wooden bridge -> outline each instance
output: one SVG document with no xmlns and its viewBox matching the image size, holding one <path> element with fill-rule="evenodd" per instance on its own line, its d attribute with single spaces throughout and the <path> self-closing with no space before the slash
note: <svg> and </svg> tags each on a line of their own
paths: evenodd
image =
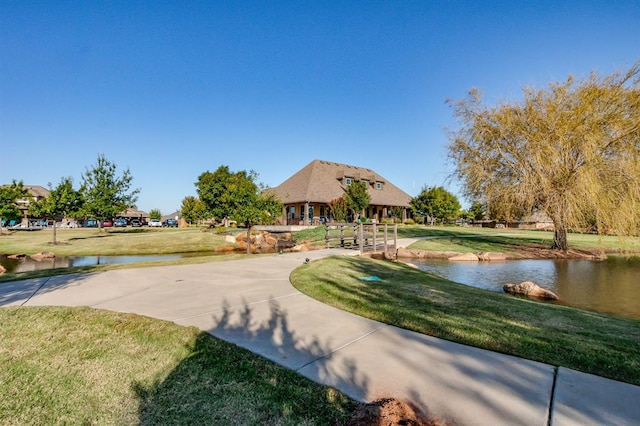
<svg viewBox="0 0 640 426">
<path fill-rule="evenodd" d="M 381 251 L 386 254 L 391 250 L 395 251 L 397 243 L 397 224 L 357 223 L 327 223 L 325 226 L 326 231 L 325 235 L 326 247 L 329 248 L 336 247 L 358 249 L 361 254 L 365 252 L 376 252 Z"/>
</svg>

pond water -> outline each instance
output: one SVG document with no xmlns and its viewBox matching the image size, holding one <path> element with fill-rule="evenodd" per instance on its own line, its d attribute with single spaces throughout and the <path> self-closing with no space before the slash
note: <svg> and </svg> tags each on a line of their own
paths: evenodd
<svg viewBox="0 0 640 426">
<path fill-rule="evenodd" d="M 517 284 L 524 281 L 532 281 L 544 288 L 551 290 L 559 296 L 561 304 L 615 315 L 629 318 L 640 319 L 640 258 L 636 257 L 628 258 L 620 256 L 611 256 L 605 261 L 573 260 L 516 260 L 500 262 L 450 262 L 446 260 L 415 260 L 411 262 L 423 270 L 431 272 L 452 281 L 501 293 L 503 285 L 507 283 Z"/>
<path fill-rule="evenodd" d="M 0 255 L 0 265 L 4 266 L 9 273 L 44 270 L 55 268 L 60 268 L 90 266 L 104 264 L 113 264 L 163 260 L 170 260 L 197 255 L 202 256 L 207 253 L 198 253 L 196 254 L 178 254 L 156 255 L 107 256 L 62 256 L 51 259 L 45 259 L 37 261 L 27 257 L 20 259 L 9 259 L 7 255 Z"/>
</svg>

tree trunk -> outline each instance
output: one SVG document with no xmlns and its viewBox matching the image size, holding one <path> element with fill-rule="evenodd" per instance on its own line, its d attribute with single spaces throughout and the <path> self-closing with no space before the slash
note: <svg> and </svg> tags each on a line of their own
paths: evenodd
<svg viewBox="0 0 640 426">
<path fill-rule="evenodd" d="M 562 227 L 556 227 L 554 234 L 554 239 L 552 249 L 555 249 L 564 251 L 568 251 L 567 232 L 566 228 Z"/>
<path fill-rule="evenodd" d="M 247 255 L 250 255 L 251 253 L 251 224 L 247 224 Z"/>
<path fill-rule="evenodd" d="M 56 245 L 57 244 L 56 235 L 56 221 L 54 217 L 53 222 L 53 238 L 52 245 Z"/>
</svg>

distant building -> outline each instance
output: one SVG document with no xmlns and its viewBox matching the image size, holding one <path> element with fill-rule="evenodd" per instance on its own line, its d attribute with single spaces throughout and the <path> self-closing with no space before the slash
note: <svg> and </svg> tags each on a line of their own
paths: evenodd
<svg viewBox="0 0 640 426">
<path fill-rule="evenodd" d="M 36 185 L 23 185 L 25 190 L 29 193 L 29 196 L 16 200 L 16 203 L 23 217 L 22 222 L 25 226 L 28 225 L 28 212 L 30 204 L 48 198 L 50 191 L 42 186 Z"/>
<path fill-rule="evenodd" d="M 318 224 L 325 220 L 330 220 L 330 213 L 328 205 L 331 201 L 344 195 L 347 187 L 357 181 L 364 181 L 368 184 L 367 188 L 371 199 L 369 207 L 365 210 L 365 216 L 369 219 L 381 220 L 390 217 L 391 209 L 398 209 L 402 211 L 400 219 L 404 220 L 409 216 L 410 204 L 412 197 L 375 172 L 371 169 L 326 161 L 314 160 L 282 183 L 273 190 L 284 205 L 282 224 L 311 225 Z"/>
<path fill-rule="evenodd" d="M 138 210 L 134 208 L 129 208 L 120 213 L 113 219 L 118 219 L 120 218 L 125 219 L 129 224 L 132 219 L 137 219 L 144 224 L 148 223 L 150 218 L 148 213 L 144 211 Z"/>
<path fill-rule="evenodd" d="M 537 211 L 530 215 L 524 217 L 519 220 L 516 226 L 521 229 L 551 230 L 555 229 L 553 220 L 544 212 Z"/>
</svg>

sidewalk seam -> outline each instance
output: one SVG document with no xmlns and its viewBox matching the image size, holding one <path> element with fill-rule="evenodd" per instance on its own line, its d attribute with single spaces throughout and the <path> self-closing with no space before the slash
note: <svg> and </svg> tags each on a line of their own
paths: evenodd
<svg viewBox="0 0 640 426">
<path fill-rule="evenodd" d="M 29 297 L 22 303 L 20 304 L 21 308 L 23 306 L 31 300 L 48 282 L 53 277 L 48 277 Z"/>
<path fill-rule="evenodd" d="M 332 355 L 340 350 L 357 342 L 371 335 L 388 326 L 387 324 L 382 324 L 381 326 L 362 335 L 357 338 L 350 341 L 340 346 L 325 354 L 321 355 L 294 370 L 298 372 L 310 365 L 315 363 L 321 359 L 328 358 Z"/>
<path fill-rule="evenodd" d="M 553 380 L 552 384 L 548 413 L 547 426 L 552 426 L 552 421 L 554 404 L 555 400 L 555 394 L 559 368 L 558 366 L 554 366 Z"/>
</svg>

